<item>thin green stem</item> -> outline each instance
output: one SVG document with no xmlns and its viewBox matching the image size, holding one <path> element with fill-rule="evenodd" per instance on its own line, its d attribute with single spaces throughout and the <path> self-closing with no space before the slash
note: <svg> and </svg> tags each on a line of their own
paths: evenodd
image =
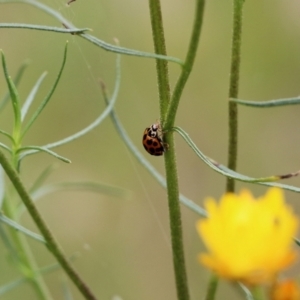
<svg viewBox="0 0 300 300">
<path fill-rule="evenodd" d="M 182 61 L 177 58 L 173 57 L 168 57 L 161 55 L 134 50 L 132 49 L 116 46 L 105 42 L 91 35 L 84 33 L 77 33 L 77 35 L 100 47 L 105 50 L 126 55 L 129 55 L 143 57 L 153 58 L 171 61 L 180 65 L 182 65 Z M 78 29 L 58 12 L 50 7 L 38 1 L 34 0 L 0 0 L 0 4 L 5 3 L 11 4 L 12 3 L 22 3 L 31 5 L 41 10 L 55 18 L 68 29 L 73 29 L 77 30 Z"/>
<path fill-rule="evenodd" d="M 0 23 L 0 28 L 5 28 L 10 29 L 8 28 L 28 29 L 46 31 L 48 31 L 60 33 L 67 33 L 76 34 L 83 33 L 86 31 L 91 31 L 91 29 L 87 28 L 81 28 L 83 29 L 77 28 L 72 29 L 55 27 L 51 26 L 47 26 L 31 24 L 13 23 Z"/>
<path fill-rule="evenodd" d="M 207 290 L 205 298 L 205 300 L 214 300 L 218 284 L 218 277 L 216 277 L 213 273 L 210 278 L 210 279 Z"/>
<path fill-rule="evenodd" d="M 17 265 L 19 269 L 23 275 L 31 284 L 36 292 L 40 300 L 41 299 L 50 300 L 52 298 L 48 289 L 44 281 L 40 272 L 38 272 L 38 267 L 36 263 L 31 250 L 24 236 L 12 228 L 9 228 L 10 235 L 13 240 L 15 249 L 17 252 Z M 3 209 L 6 216 L 12 219 L 14 218 L 14 214 L 11 205 L 11 201 L 6 200 L 3 204 Z"/>
<path fill-rule="evenodd" d="M 151 19 L 152 30 L 155 52 L 157 54 L 161 54 L 166 55 L 167 51 L 166 50 L 165 40 L 164 36 L 163 23 L 161 11 L 160 2 L 159 0 L 149 0 L 150 13 Z M 164 123 L 165 117 L 170 100 L 170 88 L 169 81 L 168 62 L 166 61 L 157 59 L 156 62 L 157 77 L 159 94 L 160 104 L 160 110 L 161 122 Z"/>
<path fill-rule="evenodd" d="M 231 101 L 241 105 L 249 106 L 255 108 L 269 108 L 281 106 L 294 105 L 299 105 L 300 103 L 300 97 L 296 97 L 292 98 L 288 98 L 278 99 L 263 101 L 255 101 L 249 100 L 235 99 L 233 98 L 229 100 Z"/>
<path fill-rule="evenodd" d="M 251 290 L 253 297 L 254 300 L 265 300 L 266 298 L 264 294 L 264 292 L 261 286 L 257 287 L 256 287 Z"/>
<path fill-rule="evenodd" d="M 178 180 L 176 159 L 175 150 L 174 135 L 169 133 L 166 139 L 165 139 L 168 144 L 170 148 L 165 154 L 165 166 L 167 186 L 168 196 L 168 201 L 170 224 L 171 238 L 172 242 L 173 258 L 173 262 L 175 274 L 178 300 L 189 300 L 188 282 L 185 263 L 184 252 L 183 240 L 182 225 L 180 208 L 179 195 Z"/>
<path fill-rule="evenodd" d="M 169 145 L 170 150 L 165 153 L 165 164 L 167 187 L 168 194 L 169 216 L 172 246 L 173 262 L 175 277 L 177 292 L 177 298 L 180 300 L 189 300 L 189 295 L 187 277 L 185 264 L 183 242 L 182 226 L 179 199 L 178 179 L 177 172 L 176 160 L 174 142 L 174 136 L 171 131 L 166 137 L 165 140 Z M 149 0 L 152 30 L 154 45 L 156 53 L 166 55 L 166 50 L 163 26 L 160 2 L 159 0 Z M 167 62 L 157 60 L 156 64 L 158 85 L 159 89 L 161 119 L 163 125 L 168 106 L 170 102 L 170 94 L 168 68 Z"/>
<path fill-rule="evenodd" d="M 95 300 L 96 298 L 83 280 L 79 276 L 73 268 L 61 249 L 55 239 L 35 205 L 29 194 L 26 190 L 18 174 L 9 162 L 1 150 L 0 151 L 0 163 L 7 175 L 11 181 L 23 202 L 32 218 L 35 223 L 39 229 L 46 241 L 48 249 L 54 256 L 73 282 L 85 298 L 89 300 Z"/>
<path fill-rule="evenodd" d="M 175 119 L 180 100 L 183 90 L 192 70 L 197 52 L 203 20 L 203 16 L 205 3 L 205 0 L 196 0 L 195 14 L 193 28 L 186 57 L 180 76 L 176 84 L 175 88 L 173 92 L 171 102 L 167 114 L 165 128 L 166 130 L 174 126 Z"/>
<path fill-rule="evenodd" d="M 233 23 L 233 32 L 232 43 L 231 64 L 230 77 L 229 94 L 229 98 L 238 98 L 240 67 L 241 46 L 242 24 L 242 11 L 244 0 L 234 0 Z M 236 170 L 237 162 L 238 124 L 238 113 L 237 104 L 233 102 L 229 102 L 229 133 L 228 156 L 228 168 L 232 170 Z M 234 192 L 235 186 L 234 180 L 227 178 L 226 188 L 227 192 Z"/>
<path fill-rule="evenodd" d="M 164 137 L 164 141 L 169 145 L 169 149 L 165 154 L 165 165 L 167 185 L 171 234 L 172 241 L 173 259 L 177 290 L 178 299 L 183 300 L 189 299 L 188 287 L 184 256 L 182 229 L 180 208 L 179 201 L 179 193 L 175 149 L 174 140 L 174 136 L 172 132 L 167 132 Z M 203 16 L 204 4 L 204 0 L 196 0 L 195 19 L 187 56 L 180 76 L 175 88 L 171 102 L 170 101 L 170 94 L 167 62 L 157 61 L 157 72 L 160 100 L 160 107 L 162 124 L 165 129 L 172 127 L 174 123 L 180 98 L 184 87 L 191 72 L 198 46 Z M 166 50 L 161 11 L 159 0 L 149 0 L 153 37 L 155 49 L 155 53 L 166 55 Z"/>
</svg>

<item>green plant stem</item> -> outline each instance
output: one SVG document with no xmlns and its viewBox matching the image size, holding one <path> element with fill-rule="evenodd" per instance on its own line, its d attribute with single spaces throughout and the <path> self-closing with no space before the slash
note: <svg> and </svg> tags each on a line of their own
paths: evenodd
<svg viewBox="0 0 300 300">
<path fill-rule="evenodd" d="M 164 36 L 163 23 L 161 11 L 160 2 L 159 0 L 149 0 L 150 13 L 151 19 L 152 30 L 155 52 L 157 54 L 161 54 L 166 55 L 167 51 L 166 50 L 165 40 Z M 166 61 L 157 59 L 156 62 L 157 77 L 159 94 L 160 102 L 160 114 L 162 125 L 165 120 L 165 115 L 167 111 L 170 100 L 170 87 L 169 83 L 168 62 Z"/>
<path fill-rule="evenodd" d="M 69 33 L 76 34 L 83 33 L 86 31 L 91 31 L 91 29 L 87 28 L 78 29 L 76 28 L 72 29 L 55 27 L 49 26 L 37 25 L 33 24 L 11 23 L 0 23 L 0 28 L 5 28 L 9 29 L 10 28 L 29 29 L 35 30 L 48 31 L 60 33 Z"/>
<path fill-rule="evenodd" d="M 203 20 L 203 16 L 205 4 L 205 0 L 196 0 L 195 14 L 193 28 L 186 57 L 184 64 L 182 68 L 182 71 L 174 89 L 172 96 L 171 102 L 167 113 L 165 127 L 166 130 L 174 126 L 175 120 L 176 115 L 180 100 L 183 90 L 192 70 L 197 52 Z"/>
<path fill-rule="evenodd" d="M 207 292 L 205 298 L 205 300 L 214 300 L 218 284 L 218 277 L 216 277 L 213 273 L 210 278 L 209 284 L 208 285 Z"/>
<path fill-rule="evenodd" d="M 13 228 L 9 228 L 10 233 L 13 240 L 15 249 L 17 252 L 18 258 L 16 262 L 21 272 L 26 279 L 31 283 L 39 298 L 40 299 L 50 300 L 52 298 L 48 289 L 43 279 L 41 274 L 38 270 L 36 263 L 30 248 L 28 245 L 27 241 L 22 234 L 21 234 L 14 229 Z M 5 215 L 12 219 L 14 218 L 14 214 L 11 206 L 11 202 L 7 199 L 3 203 L 3 208 Z"/>
<path fill-rule="evenodd" d="M 239 81 L 240 67 L 241 45 L 242 25 L 242 11 L 244 0 L 233 0 L 234 5 L 233 18 L 233 32 L 232 43 L 231 64 L 230 77 L 229 94 L 229 98 L 238 98 Z M 237 159 L 238 119 L 238 113 L 237 104 L 230 101 L 229 104 L 229 133 L 228 156 L 228 168 L 232 170 L 236 170 L 237 163 Z M 234 192 L 235 187 L 235 183 L 233 179 L 227 178 L 226 187 L 227 192 Z"/>
<path fill-rule="evenodd" d="M 179 199 L 178 179 L 177 174 L 176 160 L 174 142 L 174 136 L 171 132 L 166 135 L 165 141 L 168 143 L 170 150 L 165 153 L 165 164 L 167 187 L 168 194 L 169 216 L 173 261 L 177 293 L 177 298 L 180 300 L 189 300 L 189 295 L 186 270 L 184 256 L 183 239 L 180 208 Z M 166 50 L 162 18 L 160 2 L 159 0 L 149 0 L 152 30 L 154 45 L 156 53 L 166 55 Z M 168 70 L 167 62 L 157 60 L 156 63 L 160 101 L 161 119 L 163 125 L 170 99 L 170 94 Z"/>
<path fill-rule="evenodd" d="M 184 252 L 183 240 L 182 225 L 180 208 L 179 195 L 178 180 L 175 150 L 174 136 L 173 134 L 169 134 L 166 140 L 170 148 L 165 154 L 165 166 L 167 186 L 168 196 L 168 203 L 170 223 L 171 238 L 172 244 L 173 258 L 173 262 L 175 274 L 177 293 L 178 300 L 188 300 L 189 298 L 188 282 L 185 263 Z"/>
<path fill-rule="evenodd" d="M 159 55 L 151 53 L 144 52 L 122 47 L 116 46 L 105 42 L 99 39 L 94 36 L 84 33 L 79 33 L 75 34 L 87 40 L 95 45 L 100 47 L 105 50 L 126 55 L 129 55 L 143 57 L 163 59 L 182 65 L 182 61 L 177 58 L 173 57 L 167 57 L 163 55 Z M 22 3 L 31 5 L 41 10 L 55 18 L 68 29 L 76 30 L 78 29 L 58 12 L 50 7 L 38 1 L 32 0 L 0 0 L 0 4 L 5 3 L 11 4 L 12 3 Z M 40 25 L 35 25 L 38 26 Z"/>
<path fill-rule="evenodd" d="M 254 300 L 265 300 L 266 298 L 264 294 L 263 288 L 261 286 L 257 286 L 259 287 L 256 287 L 251 290 L 253 297 Z"/>
<path fill-rule="evenodd" d="M 1 150 L 0 151 L 0 163 L 7 175 L 11 181 L 23 202 L 32 218 L 42 234 L 46 241 L 48 250 L 54 255 L 60 265 L 65 271 L 76 286 L 85 298 L 89 300 L 95 300 L 96 298 L 93 294 L 89 288 L 72 267 L 60 248 L 42 217 L 24 186 L 18 174 L 9 162 Z"/>
<path fill-rule="evenodd" d="M 174 140 L 174 136 L 172 132 L 167 132 L 164 137 L 164 141 L 169 145 L 169 149 L 165 154 L 165 165 L 167 185 L 171 234 L 172 241 L 173 259 L 177 290 L 177 295 L 178 299 L 183 300 L 189 299 L 188 287 L 184 256 L 182 229 L 180 208 L 179 201 L 179 193 L 175 149 Z M 175 119 L 179 102 L 183 89 L 192 69 L 199 42 L 199 38 L 202 24 L 204 5 L 204 0 L 196 0 L 195 19 L 187 56 L 180 76 L 175 88 L 171 102 L 170 101 L 170 94 L 167 62 L 157 60 L 157 71 L 160 101 L 161 118 L 164 130 L 173 126 Z M 161 10 L 159 0 L 149 0 L 154 45 L 156 53 L 166 55 L 166 51 Z"/>
</svg>

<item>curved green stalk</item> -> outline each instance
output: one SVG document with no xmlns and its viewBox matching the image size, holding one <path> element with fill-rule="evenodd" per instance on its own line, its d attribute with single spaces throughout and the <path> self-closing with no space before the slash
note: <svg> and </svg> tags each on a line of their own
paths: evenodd
<svg viewBox="0 0 300 300">
<path fill-rule="evenodd" d="M 83 33 L 87 31 L 91 31 L 91 29 L 87 28 L 77 29 L 79 28 L 71 28 L 73 29 L 66 28 L 62 28 L 50 26 L 38 25 L 33 24 L 5 23 L 0 23 L 0 28 L 5 28 L 9 29 L 10 28 L 14 29 L 15 28 L 24 29 L 28 29 L 45 31 L 49 31 L 61 33 L 67 33 L 76 34 Z"/>
<path fill-rule="evenodd" d="M 110 115 L 113 123 L 119 135 L 132 154 L 151 175 L 163 188 L 167 187 L 165 178 L 161 175 L 145 157 L 135 145 L 133 140 L 131 140 L 119 119 L 114 109 L 112 109 Z M 190 199 L 179 193 L 179 199 L 182 204 L 193 211 L 201 216 L 207 217 L 206 211 L 201 207 L 195 203 Z M 107 105 L 108 105 L 110 101 L 108 98 L 104 85 L 102 83 L 102 88 L 104 99 Z"/>
<path fill-rule="evenodd" d="M 96 298 L 86 284 L 71 265 L 69 261 L 66 257 L 61 249 L 55 239 L 35 205 L 29 194 L 26 190 L 18 174 L 9 162 L 1 150 L 0 151 L 0 163 L 7 175 L 11 181 L 23 202 L 32 218 L 35 223 L 46 241 L 48 250 L 54 255 L 58 262 L 65 271 L 81 293 L 87 299 L 91 300 L 95 300 Z"/>
<path fill-rule="evenodd" d="M 78 33 L 77 35 L 89 41 L 105 50 L 126 55 L 136 56 L 148 58 L 154 58 L 158 59 L 171 61 L 180 65 L 182 65 L 182 61 L 178 58 L 172 57 L 140 51 L 135 50 L 117 46 L 107 43 L 91 35 L 84 33 Z M 12 3 L 22 3 L 31 5 L 41 10 L 55 18 L 68 29 L 77 29 L 76 27 L 59 13 L 55 10 L 46 5 L 35 0 L 0 0 L 0 4 L 5 3 L 11 4 Z"/>
<path fill-rule="evenodd" d="M 281 106 L 294 105 L 299 105 L 300 103 L 300 99 L 299 97 L 296 97 L 292 98 L 287 98 L 262 101 L 243 100 L 239 99 L 231 98 L 230 101 L 241 105 L 260 108 L 268 108 Z"/>
<path fill-rule="evenodd" d="M 193 67 L 195 58 L 197 53 L 202 25 L 205 2 L 205 0 L 196 0 L 195 14 L 193 28 L 185 61 L 179 78 L 174 89 L 172 96 L 171 102 L 169 106 L 164 127 L 167 130 L 173 126 L 174 124 L 177 111 L 182 93 Z"/>
<path fill-rule="evenodd" d="M 242 11 L 244 0 L 233 0 L 234 4 L 233 19 L 233 32 L 232 43 L 231 64 L 230 77 L 229 94 L 229 98 L 238 98 L 240 67 L 241 44 L 242 26 Z M 229 131 L 228 154 L 228 168 L 232 170 L 236 170 L 237 160 L 238 118 L 238 113 L 237 104 L 233 102 L 229 102 Z M 235 181 L 227 177 L 226 186 L 226 192 L 234 192 L 235 186 Z"/>
<path fill-rule="evenodd" d="M 273 175 L 266 177 L 253 178 L 243 174 L 236 172 L 210 158 L 202 153 L 184 130 L 178 127 L 173 127 L 171 131 L 175 131 L 181 135 L 181 136 L 187 143 L 192 149 L 199 158 L 212 169 L 220 174 L 232 179 L 244 182 L 257 184 L 269 186 L 279 187 L 283 189 L 295 192 L 300 194 L 300 188 L 293 186 L 279 183 L 275 182 L 280 180 L 298 176 L 300 171 L 290 173 L 281 175 Z"/>
</svg>

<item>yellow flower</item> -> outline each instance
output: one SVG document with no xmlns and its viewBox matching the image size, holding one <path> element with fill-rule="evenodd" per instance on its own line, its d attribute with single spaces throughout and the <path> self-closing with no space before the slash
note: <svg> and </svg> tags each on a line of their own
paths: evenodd
<svg viewBox="0 0 300 300">
<path fill-rule="evenodd" d="M 279 282 L 278 282 L 272 287 L 271 296 L 270 300 L 300 300 L 300 292 L 299 287 L 295 281 L 290 279 Z"/>
<path fill-rule="evenodd" d="M 265 196 L 255 199 L 249 191 L 244 190 L 238 195 L 229 193 L 224 195 L 221 199 L 219 204 L 212 198 L 206 199 L 205 205 L 208 212 L 209 218 L 201 220 L 197 222 L 197 229 L 210 253 L 199 255 L 199 261 L 222 277 L 232 280 L 241 281 L 246 284 L 251 285 L 263 283 L 269 283 L 273 281 L 277 274 L 291 264 L 295 259 L 296 254 L 292 247 L 293 245 L 293 237 L 296 233 L 298 225 L 298 221 L 289 206 L 285 205 L 283 193 L 279 188 L 270 188 Z"/>
</svg>

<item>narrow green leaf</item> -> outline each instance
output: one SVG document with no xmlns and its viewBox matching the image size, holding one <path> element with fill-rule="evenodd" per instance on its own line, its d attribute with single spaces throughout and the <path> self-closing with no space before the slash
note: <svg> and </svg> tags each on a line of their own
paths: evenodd
<svg viewBox="0 0 300 300">
<path fill-rule="evenodd" d="M 21 232 L 26 235 L 35 240 L 43 243 L 46 244 L 46 242 L 44 238 L 40 235 L 31 231 L 14 221 L 8 218 L 4 215 L 1 212 L 0 215 L 0 221 L 13 228 L 16 230 Z"/>
<path fill-rule="evenodd" d="M 120 54 L 134 56 L 148 58 L 154 58 L 156 59 L 165 60 L 179 64 L 179 65 L 183 66 L 183 61 L 179 59 L 174 57 L 157 54 L 150 53 L 131 49 L 123 47 L 113 45 L 103 41 L 89 34 L 84 33 L 79 35 L 79 36 L 108 51 Z"/>
<path fill-rule="evenodd" d="M 67 258 L 56 241 L 52 233 L 45 222 L 41 215 L 37 209 L 32 199 L 21 180 L 19 174 L 16 170 L 8 160 L 2 151 L 0 151 L 0 163 L 23 202 L 27 209 L 34 222 L 39 229 L 43 236 L 47 242 L 47 248 L 56 259 L 69 277 L 76 286 L 79 292 L 87 299 L 92 299 L 96 300 L 96 297 L 87 285 L 81 278 L 81 277 L 72 266 Z M 48 296 L 44 297 L 47 298 Z"/>
<path fill-rule="evenodd" d="M 0 147 L 4 148 L 6 150 L 11 153 L 12 153 L 11 149 L 9 147 L 2 143 L 0 143 Z"/>
<path fill-rule="evenodd" d="M 45 152 L 53 156 L 62 161 L 67 163 L 71 163 L 71 160 L 68 159 L 62 156 L 61 156 L 55 152 L 46 148 L 47 147 L 39 146 L 26 146 L 18 149 L 18 153 L 19 153 L 26 150 L 35 150 L 34 153 L 41 151 L 41 152 Z M 25 157 L 24 153 L 19 156 L 19 162 Z M 33 154 L 32 152 L 31 154 Z"/>
<path fill-rule="evenodd" d="M 79 36 L 85 39 L 107 51 L 118 53 L 126 55 L 137 56 L 147 58 L 161 59 L 166 60 L 177 63 L 182 66 L 183 64 L 182 60 L 178 59 L 178 58 L 150 53 L 121 47 L 107 43 L 91 35 L 84 33 L 78 33 Z M 56 10 L 38 1 L 32 0 L 0 0 L 0 3 L 23 3 L 31 5 L 41 10 L 50 15 L 56 19 L 62 24 L 66 27 L 71 30 L 78 30 L 74 25 L 65 18 Z"/>
<path fill-rule="evenodd" d="M 54 148 L 73 141 L 81 137 L 89 132 L 101 124 L 109 114 L 110 112 L 113 108 L 116 102 L 118 94 L 120 88 L 121 78 L 121 72 L 120 55 L 117 55 L 116 60 L 116 76 L 114 89 L 113 94 L 111 100 L 109 104 L 106 108 L 100 115 L 100 116 L 89 125 L 85 128 L 74 134 L 68 137 L 56 142 L 42 146 L 42 147 L 47 149 Z M 33 150 L 25 153 L 24 153 L 22 158 L 28 155 L 30 155 L 35 153 L 38 151 Z"/>
<path fill-rule="evenodd" d="M 227 177 L 241 181 L 250 183 L 254 183 L 262 185 L 279 187 L 283 189 L 288 190 L 299 193 L 300 192 L 300 188 L 296 187 L 275 182 L 266 182 L 274 180 L 274 176 L 269 177 L 255 178 L 250 177 L 229 169 L 225 166 L 218 163 L 204 155 L 197 147 L 184 130 L 178 127 L 173 127 L 172 130 L 178 132 L 192 149 L 201 160 L 214 170 L 219 173 Z"/>
<path fill-rule="evenodd" d="M 66 43 L 63 60 L 61 67 L 55 82 L 47 96 L 44 99 L 38 108 L 29 121 L 26 125 L 22 133 L 22 139 L 26 133 L 43 110 L 47 104 L 54 92 L 60 79 L 65 65 L 67 54 L 67 47 L 68 43 Z"/>
<path fill-rule="evenodd" d="M 14 114 L 14 134 L 18 135 L 19 134 L 21 122 L 20 103 L 18 92 L 15 85 L 12 80 L 8 73 L 5 57 L 3 52 L 1 49 L 2 63 L 3 69 L 5 77 L 8 87 L 10 95 L 11 101 L 12 99 L 12 103 Z"/>
<path fill-rule="evenodd" d="M 27 59 L 19 68 L 15 77 L 13 81 L 14 81 L 16 87 L 18 86 L 23 75 L 25 70 L 29 64 L 29 62 Z M 10 98 L 10 94 L 8 91 L 6 94 L 0 102 L 0 113 L 5 106 L 9 100 Z"/>
<path fill-rule="evenodd" d="M 91 31 L 91 29 L 87 28 L 78 29 L 76 28 L 72 29 L 66 28 L 62 28 L 50 26 L 37 25 L 33 24 L 12 23 L 11 23 L 0 23 L 0 28 L 5 28 L 9 29 L 10 28 L 29 29 L 45 31 L 49 31 L 61 33 L 71 33 L 76 34 L 83 33 L 87 31 Z"/>
<path fill-rule="evenodd" d="M 267 108 L 274 107 L 291 105 L 295 105 L 300 104 L 300 97 L 296 97 L 292 98 L 289 98 L 279 99 L 264 101 L 258 101 L 244 100 L 232 98 L 231 97 L 230 101 L 241 105 L 254 107 L 259 108 Z"/>
<path fill-rule="evenodd" d="M 46 77 L 47 73 L 48 72 L 44 72 L 39 78 L 36 83 L 33 87 L 27 98 L 24 103 L 21 110 L 21 121 L 23 122 L 28 110 L 30 107 L 40 86 L 44 78 Z"/>
<path fill-rule="evenodd" d="M 9 138 L 12 143 L 13 141 L 13 137 L 7 132 L 3 130 L 0 130 L 0 133 L 4 135 Z"/>
<path fill-rule="evenodd" d="M 144 156 L 135 145 L 128 135 L 124 127 L 120 121 L 114 109 L 111 109 L 110 116 L 112 121 L 115 127 L 117 132 L 129 150 L 132 154 L 145 168 L 157 181 L 163 188 L 166 188 L 166 180 L 154 167 Z M 207 212 L 202 208 L 190 199 L 181 194 L 180 193 L 179 198 L 181 203 L 196 213 L 202 216 L 207 216 Z M 107 105 L 110 105 L 112 100 L 109 100 L 105 89 L 105 86 L 102 82 L 102 88 L 104 99 Z"/>
</svg>

